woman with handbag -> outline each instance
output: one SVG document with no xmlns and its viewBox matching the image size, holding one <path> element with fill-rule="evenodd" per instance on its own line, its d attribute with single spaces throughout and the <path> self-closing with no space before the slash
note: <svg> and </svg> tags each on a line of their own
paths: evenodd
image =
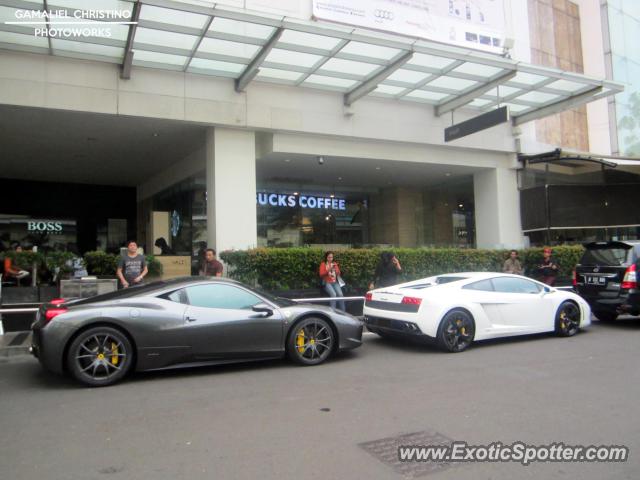
<svg viewBox="0 0 640 480">
<path fill-rule="evenodd" d="M 344 283 L 341 278 L 341 272 L 338 264 L 334 260 L 334 256 L 333 252 L 329 251 L 324 254 L 324 261 L 320 264 L 319 271 L 319 276 L 321 277 L 324 290 L 333 298 L 344 296 L 340 285 Z M 336 308 L 336 303 L 338 303 L 341 310 L 345 311 L 345 304 L 344 300 L 337 301 L 331 300 L 331 308 Z"/>
</svg>

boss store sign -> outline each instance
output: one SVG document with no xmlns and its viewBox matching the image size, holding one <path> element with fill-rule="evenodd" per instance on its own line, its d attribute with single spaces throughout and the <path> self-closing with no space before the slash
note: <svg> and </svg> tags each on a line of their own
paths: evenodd
<svg viewBox="0 0 640 480">
<path fill-rule="evenodd" d="M 52 234 L 63 234 L 63 224 L 61 221 L 39 220 L 30 220 L 26 222 L 27 226 L 27 230 L 29 233 Z"/>
<path fill-rule="evenodd" d="M 21 218 L 11 217 L 7 215 L 0 215 L 0 231 L 6 232 L 10 233 L 11 237 L 17 239 L 25 235 L 49 235 L 47 236 L 60 235 L 75 234 L 76 224 L 75 220 L 46 219 L 40 218 L 33 218 L 25 217 Z"/>
<path fill-rule="evenodd" d="M 289 194 L 267 193 L 257 193 L 257 204 L 262 206 L 285 207 L 297 207 L 315 209 L 346 210 L 346 200 L 329 196 L 299 195 Z"/>
</svg>

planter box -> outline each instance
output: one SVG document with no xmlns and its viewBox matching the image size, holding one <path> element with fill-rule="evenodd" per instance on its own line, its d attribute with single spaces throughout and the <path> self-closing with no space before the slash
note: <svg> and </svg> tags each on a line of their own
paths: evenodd
<svg viewBox="0 0 640 480">
<path fill-rule="evenodd" d="M 2 296 L 1 301 L 2 305 L 23 304 L 35 304 L 39 303 L 39 291 L 38 287 L 2 287 Z"/>
<path fill-rule="evenodd" d="M 70 280 L 62 280 L 60 283 L 60 296 L 63 298 L 86 298 L 102 294 L 116 291 L 118 287 L 117 280 L 113 279 L 72 279 Z"/>
</svg>

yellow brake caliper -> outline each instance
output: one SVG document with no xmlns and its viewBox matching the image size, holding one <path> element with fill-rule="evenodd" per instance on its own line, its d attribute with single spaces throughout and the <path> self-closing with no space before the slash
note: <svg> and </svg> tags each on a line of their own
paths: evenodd
<svg viewBox="0 0 640 480">
<path fill-rule="evenodd" d="M 119 360 L 117 344 L 116 344 L 112 342 L 111 347 L 111 352 L 112 356 L 111 358 L 111 362 L 113 365 L 117 365 Z"/>
<path fill-rule="evenodd" d="M 560 328 L 563 329 L 565 328 L 565 323 L 564 321 L 566 317 L 566 313 L 563 311 L 560 315 Z"/>
<path fill-rule="evenodd" d="M 456 324 L 459 328 L 459 333 L 464 336 L 466 331 L 464 326 L 460 327 L 460 326 L 462 323 L 461 319 L 456 322 Z"/>
<path fill-rule="evenodd" d="M 304 349 L 305 341 L 305 337 L 304 330 L 302 329 L 297 333 L 296 342 L 297 348 L 299 353 L 304 353 L 305 347 Z"/>
</svg>

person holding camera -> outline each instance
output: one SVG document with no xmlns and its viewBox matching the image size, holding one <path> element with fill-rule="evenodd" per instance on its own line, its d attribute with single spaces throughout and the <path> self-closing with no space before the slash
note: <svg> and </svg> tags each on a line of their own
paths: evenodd
<svg viewBox="0 0 640 480">
<path fill-rule="evenodd" d="M 369 289 L 385 287 L 391 286 L 400 283 L 399 277 L 400 277 L 402 270 L 401 264 L 393 252 L 381 252 L 380 259 L 376 268 L 373 281 L 369 285 Z"/>
<path fill-rule="evenodd" d="M 338 263 L 334 261 L 334 256 L 333 252 L 329 251 L 325 253 L 324 260 L 320 265 L 319 270 L 319 275 L 322 280 L 322 284 L 324 289 L 330 297 L 334 298 L 339 297 L 344 297 L 341 287 L 342 280 L 341 277 L 341 272 Z M 337 301 L 331 300 L 331 308 L 336 308 L 336 303 L 338 303 L 341 310 L 345 311 L 345 304 L 344 300 Z"/>
<path fill-rule="evenodd" d="M 541 277 L 541 281 L 546 284 L 550 286 L 554 286 L 555 285 L 559 270 L 559 266 L 557 262 L 552 257 L 552 252 L 551 248 L 546 247 L 543 251 L 543 259 L 541 263 L 538 267 L 538 272 Z"/>
</svg>

